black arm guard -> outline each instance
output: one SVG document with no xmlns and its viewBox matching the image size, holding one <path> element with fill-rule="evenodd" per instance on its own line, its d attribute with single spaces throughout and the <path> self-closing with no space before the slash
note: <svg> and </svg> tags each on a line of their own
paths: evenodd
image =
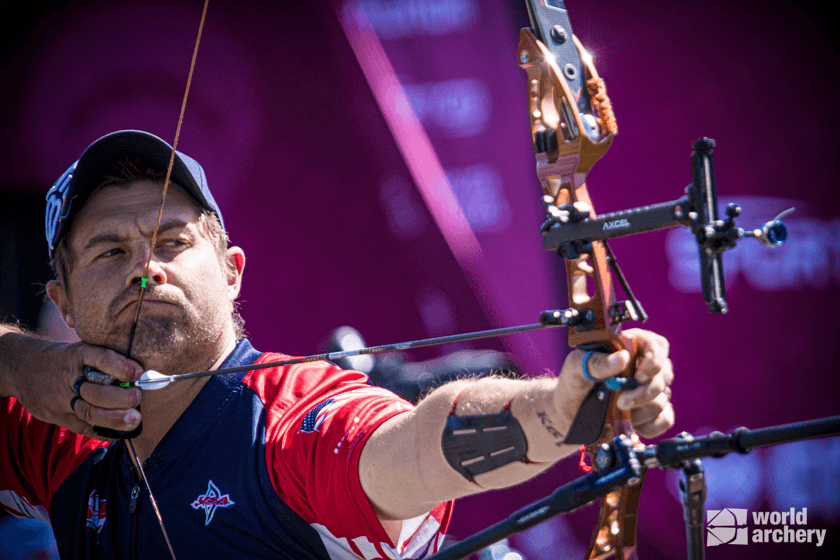
<svg viewBox="0 0 840 560">
<path fill-rule="evenodd" d="M 474 481 L 475 476 L 491 471 L 510 463 L 518 461 L 527 462 L 527 440 L 518 420 L 511 414 L 509 403 L 502 412 L 495 414 L 460 416 L 450 413 L 442 437 L 442 447 L 445 458 L 452 467 L 470 481 Z"/>
</svg>

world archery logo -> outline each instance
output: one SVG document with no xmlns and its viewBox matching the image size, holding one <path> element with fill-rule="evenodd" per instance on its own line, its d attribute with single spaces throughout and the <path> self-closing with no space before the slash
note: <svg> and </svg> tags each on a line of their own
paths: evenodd
<svg viewBox="0 0 840 560">
<path fill-rule="evenodd" d="M 209 479 L 206 494 L 200 496 L 191 504 L 194 509 L 204 508 L 205 512 L 205 526 L 209 525 L 218 507 L 227 507 L 235 503 L 230 499 L 228 494 L 222 495 L 217 486 Z"/>
<path fill-rule="evenodd" d="M 721 510 L 707 510 L 707 521 L 706 525 L 707 533 L 707 546 L 715 546 L 723 544 L 727 544 L 744 545 L 748 544 L 747 509 L 730 508 L 726 508 Z"/>
</svg>

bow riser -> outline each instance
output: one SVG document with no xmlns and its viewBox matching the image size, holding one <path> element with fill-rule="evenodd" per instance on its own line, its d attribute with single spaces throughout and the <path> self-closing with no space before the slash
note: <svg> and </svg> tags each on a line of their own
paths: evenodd
<svg viewBox="0 0 840 560">
<path fill-rule="evenodd" d="M 520 32 L 519 63 L 527 72 L 528 82 L 530 129 L 537 163 L 537 174 L 548 204 L 558 207 L 588 208 L 588 217 L 595 218 L 596 214 L 586 186 L 586 175 L 608 149 L 616 132 L 615 121 L 600 78 L 577 38 L 572 37 L 581 61 L 586 92 L 581 88 L 574 92 L 551 51 L 527 28 Z M 611 352 L 626 349 L 631 352 L 631 359 L 622 376 L 632 378 L 638 356 L 636 347 L 621 337 L 621 321 L 625 314 L 618 311 L 606 246 L 598 240 L 565 254 L 569 305 L 582 313 L 591 312 L 591 320 L 585 329 L 569 329 L 569 346 Z M 636 522 L 641 488 L 641 477 L 638 484 L 610 493 L 602 502 L 600 516 L 586 559 L 601 559 L 615 555 L 621 559 L 635 557 Z M 634 443 L 638 443 L 627 412 L 615 407 L 618 391 L 597 394 L 596 399 L 609 401 L 600 437 L 586 449 L 592 457 L 600 444 L 622 434 L 630 436 Z M 594 114 L 581 115 L 581 109 L 594 108 Z"/>
<path fill-rule="evenodd" d="M 544 176 L 555 175 L 566 177 L 578 175 L 585 179 L 585 175 L 608 149 L 615 134 L 614 120 L 608 105 L 595 102 L 596 113 L 591 116 L 599 126 L 595 141 L 585 132 L 593 128 L 592 123 L 584 123 L 578 108 L 579 104 L 590 106 L 590 91 L 580 90 L 573 92 L 557 64 L 555 58 L 543 43 L 539 42 L 529 28 L 521 29 L 518 49 L 520 66 L 527 72 L 529 92 L 529 110 L 531 134 L 538 163 L 538 174 L 545 190 Z M 587 84 L 601 82 L 590 58 L 585 52 L 577 38 L 573 37 L 575 45 L 585 66 L 589 78 Z M 558 195 L 547 190 L 546 194 Z"/>
<path fill-rule="evenodd" d="M 586 187 L 586 175 L 608 149 L 614 137 L 612 132 L 606 131 L 596 143 L 588 135 L 577 132 L 585 129 L 579 111 L 569 111 L 568 107 L 577 107 L 581 96 L 589 94 L 581 91 L 573 93 L 550 51 L 527 28 L 520 31 L 519 62 L 528 74 L 530 127 L 537 163 L 537 174 L 545 194 L 552 197 L 555 207 L 580 202 L 589 207 L 589 218 L 595 218 L 596 214 Z M 570 306 L 581 311 L 591 309 L 594 313 L 594 327 L 586 331 L 570 330 L 569 344 L 576 347 L 600 344 L 610 351 L 626 348 L 619 338 L 620 326 L 611 319 L 609 310 L 616 304 L 605 247 L 602 242 L 592 242 L 592 252 L 566 261 Z M 586 74 L 593 80 L 599 80 L 597 72 L 577 38 L 572 37 L 586 67 Z M 555 141 L 545 140 L 553 136 Z M 541 152 L 549 144 L 549 149 Z"/>
</svg>

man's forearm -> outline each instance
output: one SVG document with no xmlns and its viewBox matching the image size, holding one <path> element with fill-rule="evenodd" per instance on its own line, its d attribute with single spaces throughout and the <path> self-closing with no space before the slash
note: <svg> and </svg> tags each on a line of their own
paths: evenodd
<svg viewBox="0 0 840 560">
<path fill-rule="evenodd" d="M 383 517 L 403 519 L 422 513 L 440 501 L 477 493 L 487 489 L 511 486 L 531 478 L 561 458 L 575 451 L 578 447 L 562 444 L 578 408 L 591 386 L 586 380 L 563 380 L 559 392 L 557 379 L 514 380 L 493 378 L 450 383 L 438 389 L 423 401 L 411 413 L 394 418 L 379 429 L 364 448 L 360 470 L 363 485 L 371 501 Z M 510 410 L 524 432 L 527 443 L 526 462 L 518 460 L 478 475 L 471 481 L 452 468 L 448 462 L 441 444 L 442 433 L 457 397 L 454 413 L 461 417 L 500 413 L 510 402 Z"/>
<path fill-rule="evenodd" d="M 33 371 L 37 371 L 38 363 L 38 358 L 52 343 L 26 332 L 15 324 L 0 324 L 0 396 L 16 396 L 16 381 L 19 375 L 32 375 Z"/>
<path fill-rule="evenodd" d="M 575 451 L 578 446 L 563 445 L 563 441 L 580 404 L 591 386 L 588 382 L 576 383 L 571 388 L 568 382 L 546 377 L 529 380 L 514 380 L 499 378 L 484 379 L 446 388 L 446 401 L 450 402 L 452 393 L 457 392 L 460 396 L 452 412 L 463 417 L 499 414 L 508 404 L 512 414 L 524 433 L 527 443 L 527 451 L 524 458 L 540 470 Z M 480 480 L 480 474 L 475 482 L 484 487 L 497 487 L 487 480 Z"/>
</svg>

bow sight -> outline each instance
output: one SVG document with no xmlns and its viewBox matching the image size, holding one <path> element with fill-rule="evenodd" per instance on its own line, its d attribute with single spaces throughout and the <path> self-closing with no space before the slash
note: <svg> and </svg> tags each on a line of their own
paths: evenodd
<svg viewBox="0 0 840 560">
<path fill-rule="evenodd" d="M 565 259 L 575 259 L 590 251 L 592 241 L 603 241 L 638 233 L 681 226 L 688 227 L 696 239 L 699 251 L 702 291 L 711 313 L 723 313 L 727 311 L 721 256 L 724 251 L 735 247 L 737 240 L 752 236 L 771 248 L 782 244 L 787 236 L 786 225 L 779 219 L 794 209 L 788 210 L 756 229 L 746 230 L 735 226 L 735 219 L 742 209 L 733 203 L 728 205 L 725 219 L 718 219 L 713 156 L 714 140 L 702 138 L 693 143 L 694 151 L 691 156 L 693 182 L 685 188 L 686 194 L 677 200 L 589 217 L 588 207 L 579 203 L 556 206 L 549 195 L 543 198 L 548 218 L 540 230 L 544 236 L 544 248 L 557 251 Z M 626 291 L 628 287 L 613 257 L 609 262 Z M 631 292 L 627 292 L 635 308 L 640 309 Z M 645 314 L 636 312 L 636 316 L 623 316 L 627 319 L 638 319 Z"/>
</svg>

